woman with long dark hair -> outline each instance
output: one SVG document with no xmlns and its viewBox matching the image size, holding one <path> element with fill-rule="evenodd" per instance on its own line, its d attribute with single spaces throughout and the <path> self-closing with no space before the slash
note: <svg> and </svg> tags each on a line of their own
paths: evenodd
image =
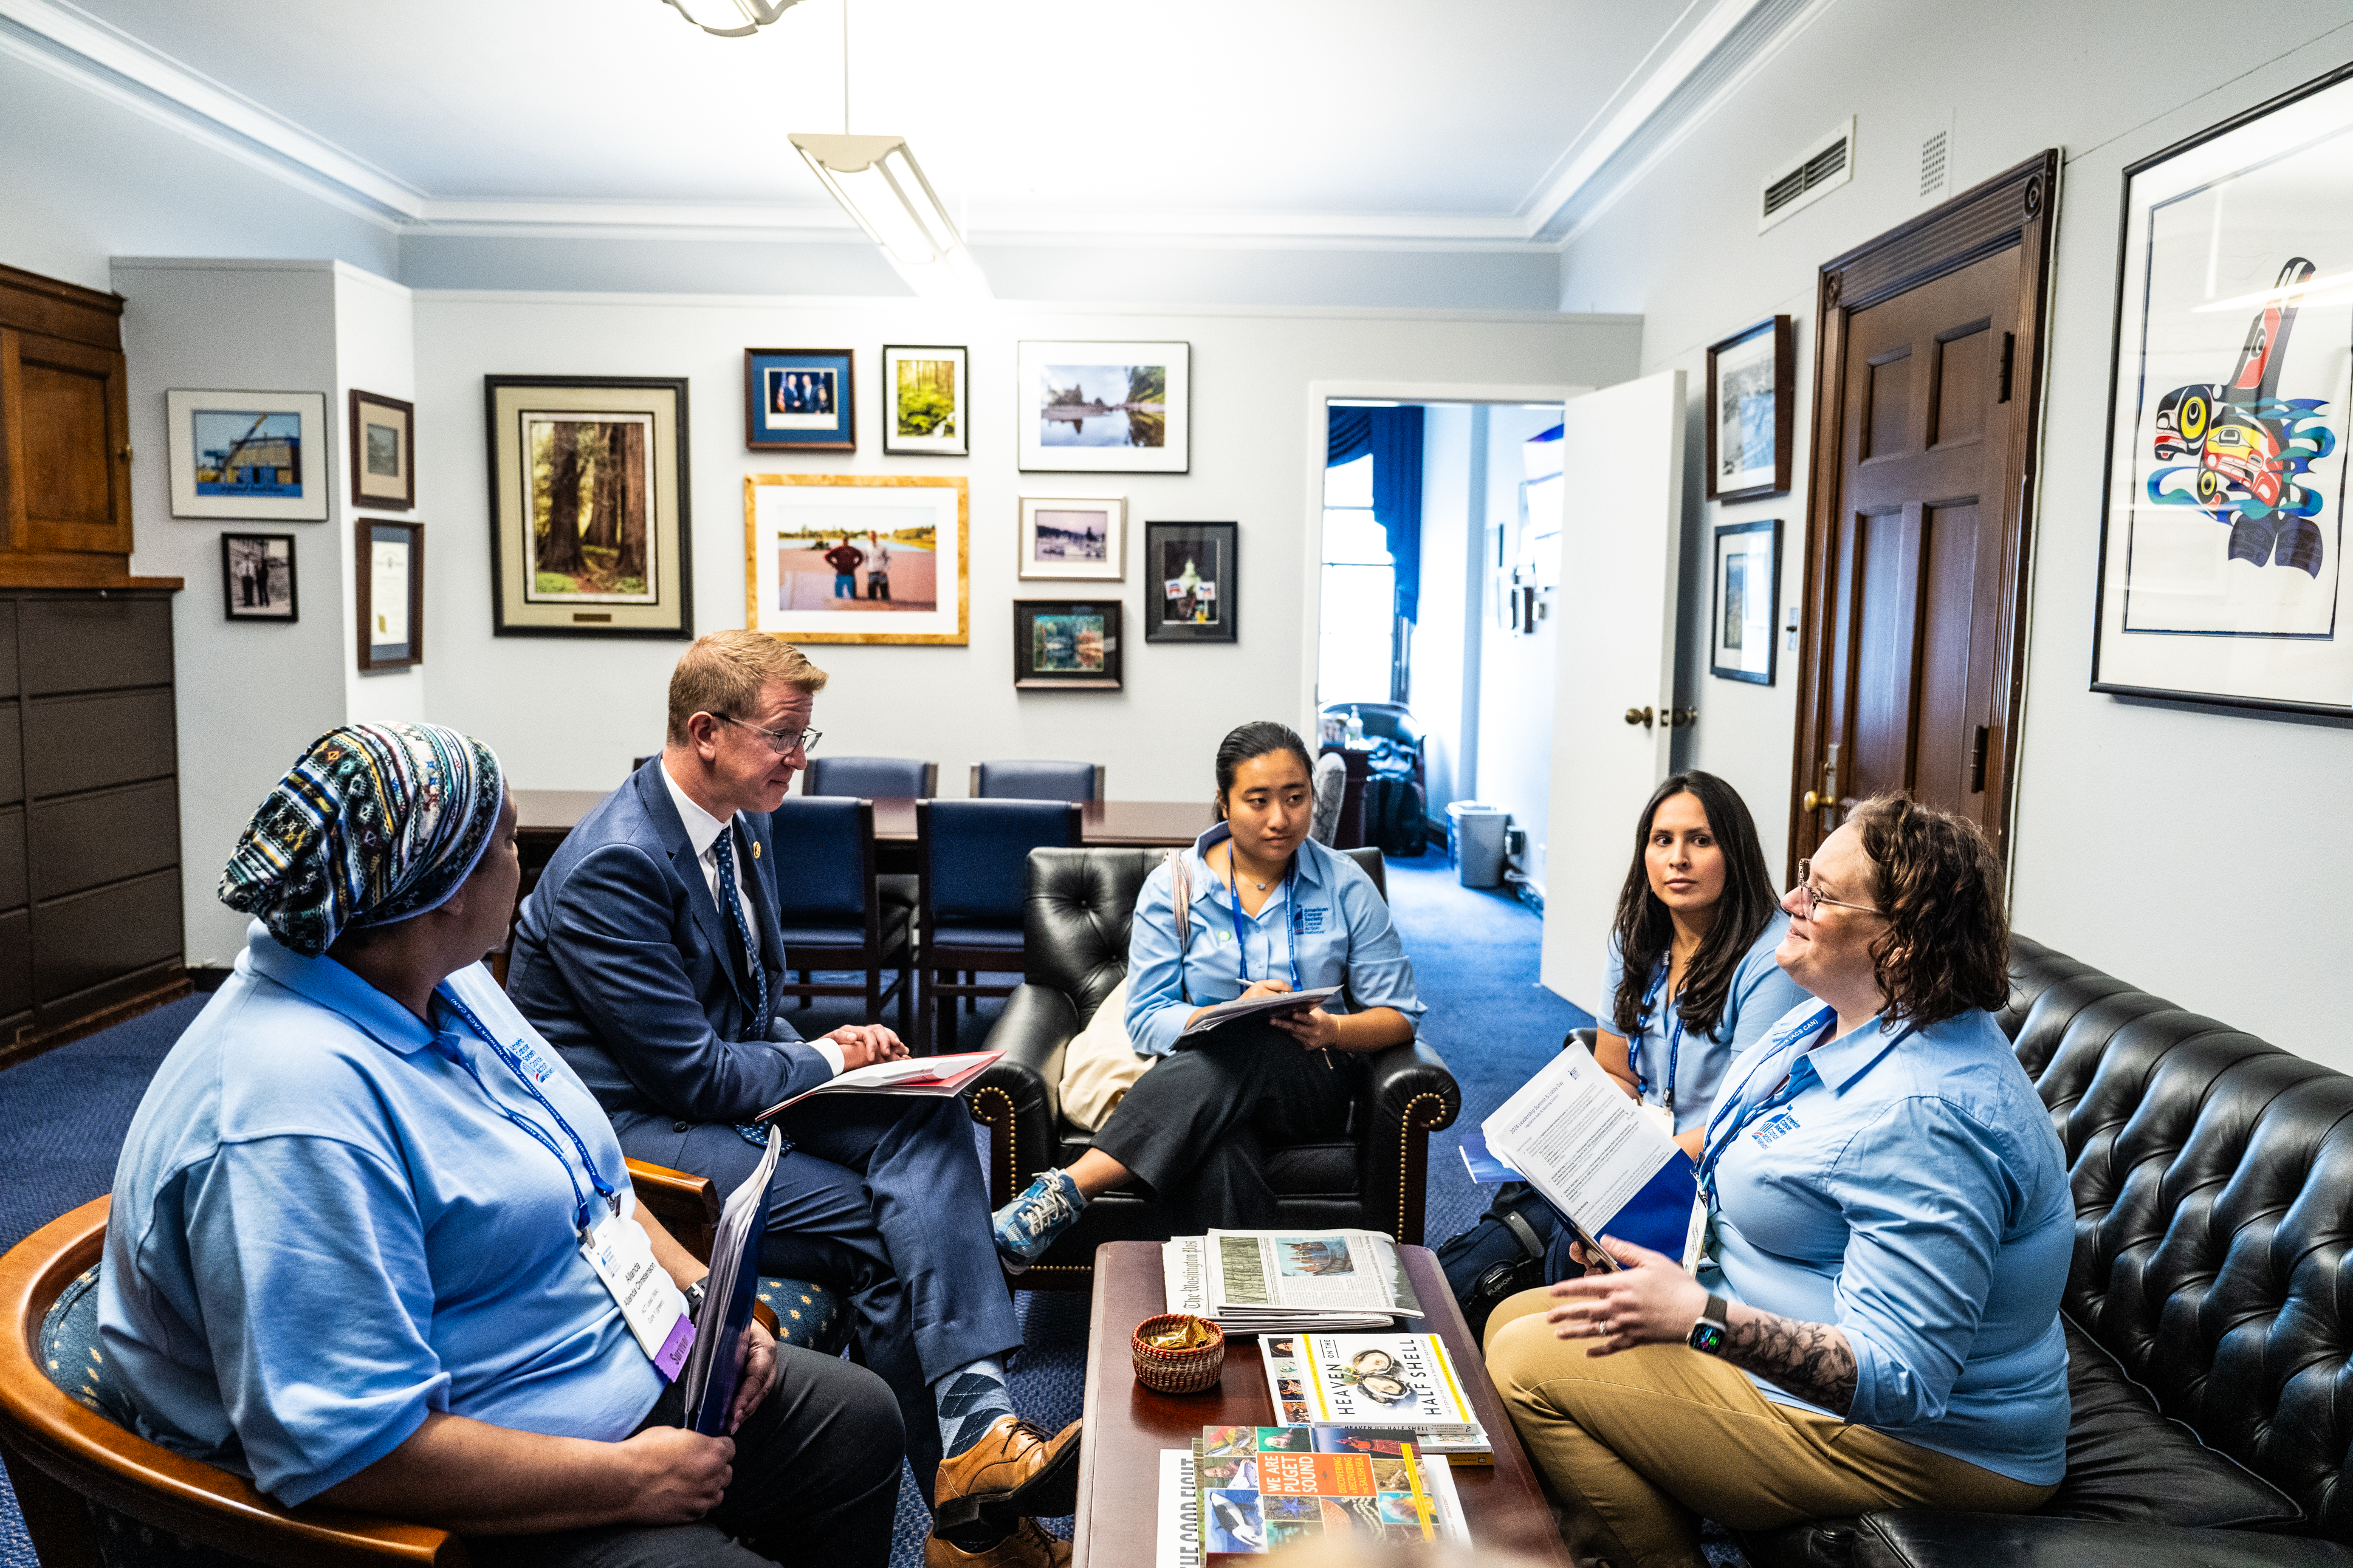
<svg viewBox="0 0 2353 1568">
<path fill-rule="evenodd" d="M 1672 775 L 1659 785 L 1641 814 L 1633 857 L 1619 899 L 1600 1006 L 1595 1058 L 1694 1158 L 1725 1066 L 1806 995 L 1773 961 L 1788 925 L 1750 815 L 1737 793 L 1719 776 L 1695 770 Z"/>
<path fill-rule="evenodd" d="M 1360 867 L 1310 838 L 1312 765 L 1303 740 L 1284 724 L 1257 721 L 1231 731 L 1216 752 L 1217 804 L 1222 820 L 1154 871 L 1142 886 L 1133 917 L 1125 1026 L 1134 1049 L 1160 1058 L 1135 1081 L 1077 1162 L 1045 1172 L 995 1216 L 998 1251 L 1017 1271 L 1040 1257 L 1095 1194 L 1132 1180 L 1145 1186 L 1181 1235 L 1218 1226 L 1264 1229 L 1278 1220 L 1264 1166 L 1267 1145 L 1342 1135 L 1366 1072 L 1359 1055 L 1413 1039 L 1423 1007 L 1385 901 Z M 1344 997 L 1267 1022 L 1238 1020 L 1179 1044 L 1181 1033 L 1211 1005 L 1334 985 L 1345 985 Z"/>
</svg>

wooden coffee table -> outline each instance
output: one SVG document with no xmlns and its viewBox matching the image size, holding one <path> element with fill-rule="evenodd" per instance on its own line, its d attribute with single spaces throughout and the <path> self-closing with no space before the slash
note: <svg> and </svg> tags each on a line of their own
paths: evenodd
<svg viewBox="0 0 2353 1568">
<path fill-rule="evenodd" d="M 1195 1395 L 1163 1395 L 1144 1389 L 1134 1379 L 1128 1347 L 1135 1325 L 1166 1310 L 1161 1244 L 1155 1242 L 1110 1242 L 1095 1254 L 1073 1568 L 1146 1568 L 1154 1560 L 1158 1521 L 1159 1451 L 1187 1447 L 1207 1424 L 1269 1425 L 1274 1411 L 1256 1338 L 1229 1338 L 1219 1386 Z M 1458 1467 L 1451 1472 L 1475 1545 L 1482 1550 L 1514 1550 L 1539 1562 L 1570 1565 L 1532 1467 L 1483 1368 L 1482 1356 L 1429 1248 L 1401 1247 L 1407 1271 L 1429 1315 L 1419 1331 L 1440 1333 L 1496 1452 L 1494 1467 Z"/>
</svg>

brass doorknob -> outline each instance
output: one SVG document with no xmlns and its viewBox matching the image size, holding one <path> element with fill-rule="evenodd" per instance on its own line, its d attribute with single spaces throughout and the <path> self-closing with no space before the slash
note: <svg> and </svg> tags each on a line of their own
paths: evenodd
<svg viewBox="0 0 2353 1568">
<path fill-rule="evenodd" d="M 1802 795 L 1802 808 L 1809 813 L 1819 810 L 1830 804 L 1828 800 L 1818 795 L 1816 792 L 1810 789 Z"/>
<path fill-rule="evenodd" d="M 1696 722 L 1697 713 L 1695 708 L 1676 707 L 1670 711 L 1670 727 L 1682 727 Z"/>
<path fill-rule="evenodd" d="M 1654 721 L 1653 710 L 1649 707 L 1630 707 L 1625 712 L 1625 722 L 1630 726 L 1639 724 L 1647 729 L 1652 727 Z"/>
</svg>

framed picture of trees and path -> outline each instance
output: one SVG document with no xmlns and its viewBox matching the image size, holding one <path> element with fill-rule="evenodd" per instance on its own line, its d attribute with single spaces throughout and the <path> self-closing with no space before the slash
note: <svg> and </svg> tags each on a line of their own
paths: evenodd
<svg viewBox="0 0 2353 1568">
<path fill-rule="evenodd" d="M 490 468 L 494 634 L 501 636 L 627 637 L 691 640 L 693 635 L 689 490 L 685 460 L 688 428 L 688 382 L 681 378 L 493 376 L 484 377 Z"/>
</svg>

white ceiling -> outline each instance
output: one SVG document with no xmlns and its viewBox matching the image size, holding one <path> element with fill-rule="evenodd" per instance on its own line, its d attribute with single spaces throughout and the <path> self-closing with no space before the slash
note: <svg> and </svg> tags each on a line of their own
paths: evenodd
<svg viewBox="0 0 2353 1568">
<path fill-rule="evenodd" d="M 975 234 L 1181 234 L 1528 243 L 1578 178 L 1753 5 L 1755 0 L 1201 0 L 1181 6 L 1003 0 L 804 0 L 755 38 L 705 36 L 659 0 L 0 0 L 0 16 L 326 175 L 398 221 L 443 227 L 550 220 L 684 221 L 690 212 L 757 208 L 768 225 L 837 229 L 844 221 L 785 141 L 786 132 L 842 130 L 844 7 L 850 38 L 849 127 L 906 135 L 943 197 Z"/>
</svg>

